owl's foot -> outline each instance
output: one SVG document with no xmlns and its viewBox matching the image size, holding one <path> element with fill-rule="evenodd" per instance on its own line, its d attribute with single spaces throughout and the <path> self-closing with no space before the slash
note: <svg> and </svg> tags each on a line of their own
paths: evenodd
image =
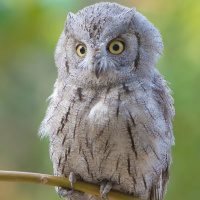
<svg viewBox="0 0 200 200">
<path fill-rule="evenodd" d="M 75 197 L 77 197 L 77 198 L 83 195 L 85 193 L 78 191 L 75 190 L 71 189 L 73 190 L 68 190 L 68 188 L 62 188 L 62 187 L 58 189 L 57 194 L 61 197 L 65 198 L 69 198 L 69 200 L 72 196 L 73 197 L 76 199 Z"/>
<path fill-rule="evenodd" d="M 104 200 L 108 200 L 108 197 L 107 199 L 106 195 L 111 189 L 113 185 L 113 183 L 108 181 L 103 181 L 100 186 L 100 192 L 101 196 Z"/>
<path fill-rule="evenodd" d="M 78 197 L 83 195 L 84 193 L 82 192 L 73 190 L 73 185 L 76 181 L 76 176 L 74 172 L 71 172 L 69 176 L 69 180 L 71 184 L 71 190 L 70 190 L 67 188 L 62 188 L 62 187 L 58 189 L 57 194 L 61 197 L 65 198 L 69 197 L 67 198 L 72 197 Z"/>
</svg>

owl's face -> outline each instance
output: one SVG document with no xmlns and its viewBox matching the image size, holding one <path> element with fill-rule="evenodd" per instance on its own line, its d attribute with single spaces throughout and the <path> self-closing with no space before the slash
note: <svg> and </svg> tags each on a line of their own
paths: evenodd
<svg viewBox="0 0 200 200">
<path fill-rule="evenodd" d="M 162 51 L 162 41 L 159 33 L 145 17 L 138 13 L 135 9 L 131 9 L 112 3 L 100 3 L 86 8 L 80 11 L 76 14 L 69 13 L 65 24 L 65 28 L 58 43 L 55 58 L 60 76 L 65 78 L 70 75 L 84 81 L 107 81 L 105 80 L 116 81 L 127 79 L 127 76 L 135 76 L 136 70 L 141 71 L 140 66 L 146 66 L 148 64 L 150 69 L 152 64 L 154 66 L 158 56 Z"/>
<path fill-rule="evenodd" d="M 87 37 L 87 32 L 81 32 L 82 36 L 85 33 L 84 37 L 80 38 L 76 38 L 76 35 L 68 40 L 69 48 L 67 52 L 67 56 L 72 59 L 69 60 L 69 65 L 72 66 L 76 69 L 81 70 L 86 70 L 90 73 L 95 74 L 96 78 L 100 78 L 102 76 L 107 76 L 111 73 L 116 73 L 125 70 L 134 68 L 132 66 L 137 56 L 138 52 L 138 42 L 136 36 L 133 34 L 125 32 L 114 35 L 113 34 L 108 36 L 103 35 L 99 37 L 100 38 L 95 37 L 91 39 Z"/>
</svg>

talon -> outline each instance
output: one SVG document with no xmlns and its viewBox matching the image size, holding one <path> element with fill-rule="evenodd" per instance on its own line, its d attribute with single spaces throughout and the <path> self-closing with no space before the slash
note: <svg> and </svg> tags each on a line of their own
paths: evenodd
<svg viewBox="0 0 200 200">
<path fill-rule="evenodd" d="M 74 172 L 71 172 L 69 175 L 69 180 L 71 184 L 71 188 L 73 191 L 73 184 L 77 181 L 76 176 Z"/>
<path fill-rule="evenodd" d="M 57 194 L 61 197 L 65 197 L 68 196 L 68 192 L 69 192 L 67 188 L 58 188 Z"/>
<path fill-rule="evenodd" d="M 61 197 L 65 198 L 69 197 L 67 198 L 75 196 L 79 197 L 83 195 L 83 192 L 78 191 L 71 189 L 73 190 L 69 190 L 66 188 L 59 188 L 57 194 Z"/>
<path fill-rule="evenodd" d="M 74 172 L 71 172 L 69 175 L 69 180 L 71 184 L 71 190 L 67 188 L 58 188 L 58 192 L 57 192 L 59 196 L 64 198 L 72 196 L 79 196 L 81 195 L 82 197 L 83 193 L 84 192 L 77 191 L 73 189 L 73 184 L 77 181 L 76 176 Z"/>
<path fill-rule="evenodd" d="M 111 189 L 113 185 L 113 183 L 111 182 L 103 181 L 100 187 L 100 192 L 101 196 L 104 200 L 108 200 L 108 198 L 106 196 L 107 192 L 108 194 Z"/>
</svg>

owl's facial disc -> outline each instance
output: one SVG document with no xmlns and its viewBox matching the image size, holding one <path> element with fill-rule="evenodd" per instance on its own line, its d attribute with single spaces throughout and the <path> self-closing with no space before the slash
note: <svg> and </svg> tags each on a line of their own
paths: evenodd
<svg viewBox="0 0 200 200">
<path fill-rule="evenodd" d="M 79 64 L 78 65 L 78 69 L 82 69 L 91 73 L 95 75 L 97 79 L 102 78 L 107 78 L 111 79 L 119 75 L 117 74 L 126 73 L 133 68 L 132 64 L 133 64 L 138 52 L 138 42 L 136 37 L 133 32 L 133 34 L 127 33 L 122 33 L 124 34 L 115 35 L 115 38 L 111 35 L 107 35 L 106 37 L 98 38 L 90 38 L 88 39 L 85 35 L 84 39 L 72 39 L 74 47 L 73 53 L 76 53 L 76 60 Z"/>
</svg>

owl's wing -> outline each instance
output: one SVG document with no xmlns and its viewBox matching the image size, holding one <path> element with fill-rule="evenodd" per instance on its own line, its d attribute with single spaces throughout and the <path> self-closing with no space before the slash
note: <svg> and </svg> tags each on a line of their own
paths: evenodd
<svg viewBox="0 0 200 200">
<path fill-rule="evenodd" d="M 162 172 L 156 185 L 152 185 L 154 186 L 152 187 L 149 200 L 163 200 L 166 192 L 167 186 L 167 184 L 169 180 L 169 169 L 168 166 L 166 170 Z"/>
</svg>

